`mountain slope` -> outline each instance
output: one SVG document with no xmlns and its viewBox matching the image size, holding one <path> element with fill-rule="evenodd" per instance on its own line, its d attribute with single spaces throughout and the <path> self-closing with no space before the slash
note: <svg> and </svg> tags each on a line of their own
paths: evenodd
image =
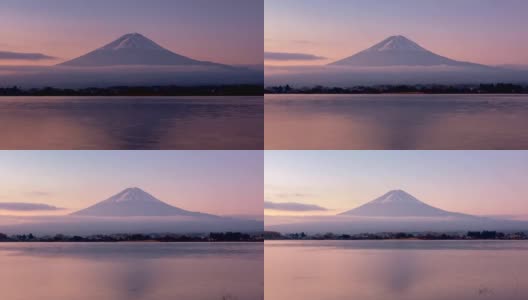
<svg viewBox="0 0 528 300">
<path fill-rule="evenodd" d="M 436 54 L 422 47 L 416 43 L 403 36 L 392 36 L 369 48 L 354 55 L 338 61 L 328 64 L 335 66 L 357 66 L 370 67 L 393 66 L 434 66 L 441 65 L 470 67 L 487 67 L 482 65 L 466 62 L 457 61 Z"/>
<path fill-rule="evenodd" d="M 431 206 L 421 201 L 402 190 L 393 190 L 363 205 L 351 210 L 341 213 L 340 215 L 378 217 L 426 217 L 463 216 L 469 216 L 464 214 L 448 212 Z"/>
<path fill-rule="evenodd" d="M 152 65 L 157 66 L 168 65 L 183 65 L 188 66 L 192 65 L 219 66 L 224 66 L 224 65 L 195 60 L 172 52 L 160 46 L 151 40 L 138 33 L 131 33 L 125 35 L 114 41 L 100 48 L 75 59 L 60 64 L 58 65 L 65 66 L 91 67 L 126 65 Z"/>
<path fill-rule="evenodd" d="M 451 212 L 433 207 L 417 199 L 411 195 L 401 190 L 393 190 L 376 199 L 356 208 L 338 215 L 328 216 L 313 216 L 293 217 L 267 216 L 265 222 L 265 229 L 285 233 L 301 232 L 312 233 L 323 233 L 330 232 L 338 234 L 389 232 L 451 232 L 492 230 L 509 232 L 524 231 L 528 229 L 528 222 L 504 219 L 499 219 Z"/>
<path fill-rule="evenodd" d="M 107 199 L 85 209 L 72 213 L 72 215 L 79 216 L 97 216 L 101 217 L 114 216 L 124 217 L 133 216 L 169 216 L 216 217 L 212 215 L 184 210 L 170 205 L 158 199 L 138 188 L 127 188 L 121 192 Z"/>
</svg>

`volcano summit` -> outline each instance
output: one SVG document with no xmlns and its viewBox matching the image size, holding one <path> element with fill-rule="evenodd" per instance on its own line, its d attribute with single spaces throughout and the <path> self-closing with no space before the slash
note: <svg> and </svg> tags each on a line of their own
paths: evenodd
<svg viewBox="0 0 528 300">
<path fill-rule="evenodd" d="M 158 199 L 137 187 L 132 188 L 128 188 L 113 196 L 107 199 L 85 209 L 76 212 L 71 215 L 80 216 L 91 216 L 102 217 L 115 216 L 119 217 L 138 216 L 181 216 L 204 217 L 216 217 L 212 215 L 196 212 L 187 211 L 170 205 Z"/>
<path fill-rule="evenodd" d="M 166 49 L 144 36 L 138 33 L 131 33 L 125 35 L 110 43 L 100 48 L 74 59 L 60 64 L 62 66 L 93 67 L 127 65 L 146 65 L 161 66 L 165 65 L 170 66 L 179 65 L 224 66 L 224 65 L 208 62 L 195 60 L 175 53 Z"/>
<path fill-rule="evenodd" d="M 285 233 L 298 232 L 323 233 L 327 232 L 340 233 L 365 233 L 388 232 L 425 232 L 429 231 L 438 232 L 479 231 L 485 230 L 510 231 L 526 230 L 528 222 L 503 219 L 446 211 L 429 205 L 402 190 L 392 190 L 379 197 L 356 208 L 333 216 L 312 216 L 296 217 L 290 216 L 286 218 L 268 216 L 266 220 L 266 229 Z"/>
<path fill-rule="evenodd" d="M 440 65 L 469 67 L 474 66 L 484 67 L 483 65 L 453 60 L 436 54 L 426 49 L 409 39 L 400 35 L 389 37 L 377 44 L 367 49 L 347 58 L 329 64 L 335 66 L 359 66 L 364 67 L 371 66 L 381 67 L 390 66 L 435 66 Z"/>
<path fill-rule="evenodd" d="M 381 217 L 438 217 L 457 216 L 455 217 L 466 216 L 462 214 L 450 212 L 433 207 L 419 200 L 418 199 L 402 190 L 393 190 L 369 202 L 354 209 L 341 213 L 340 215 L 356 216 Z"/>
</svg>

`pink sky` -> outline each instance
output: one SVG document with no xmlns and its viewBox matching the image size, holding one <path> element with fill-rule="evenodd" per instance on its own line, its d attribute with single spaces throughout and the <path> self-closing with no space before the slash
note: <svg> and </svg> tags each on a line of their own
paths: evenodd
<svg viewBox="0 0 528 300">
<path fill-rule="evenodd" d="M 263 203 L 263 154 L 258 151 L 5 151 L 0 154 L 0 203 L 9 202 L 40 203 L 66 208 L 66 210 L 51 212 L 36 211 L 27 213 L 16 211 L 7 212 L 12 215 L 21 215 L 66 214 L 92 205 L 108 198 L 129 187 L 139 187 L 160 200 L 183 209 L 221 215 L 261 215 Z"/>
<path fill-rule="evenodd" d="M 476 215 L 528 215 L 526 178 L 528 178 L 528 151 L 265 151 L 265 200 L 277 203 L 292 202 L 322 206 L 329 211 L 286 211 L 266 210 L 266 215 L 334 215 L 355 208 L 376 198 L 391 190 L 402 189 L 424 202 L 438 208 L 450 211 Z"/>
<path fill-rule="evenodd" d="M 139 0 L 121 0 L 105 1 L 101 0 L 83 1 L 78 0 L 32 1 L 5 0 L 0 3 L 0 51 L 8 51 L 26 53 L 39 53 L 60 58 L 54 61 L 26 61 L 0 60 L 0 65 L 51 65 L 83 55 L 112 41 L 127 33 L 138 32 L 174 52 L 200 60 L 205 60 L 228 64 L 262 64 L 263 32 L 263 17 L 262 0 L 226 0 L 212 1 L 208 0 L 182 1 L 153 0 L 147 2 Z"/>
<path fill-rule="evenodd" d="M 265 5 L 265 50 L 271 52 L 303 53 L 326 57 L 327 59 L 312 61 L 265 61 L 270 65 L 305 65 L 324 64 L 350 56 L 371 46 L 392 35 L 404 35 L 432 52 L 452 59 L 492 65 L 511 64 L 528 64 L 528 42 L 522 37 L 528 24 L 525 14 L 528 9 L 528 2 L 515 0 L 499 1 L 481 1 L 477 0 L 461 1 L 418 1 L 414 0 L 392 1 L 335 0 L 331 1 L 314 0 L 300 1 L 292 1 L 266 0 Z"/>
</svg>

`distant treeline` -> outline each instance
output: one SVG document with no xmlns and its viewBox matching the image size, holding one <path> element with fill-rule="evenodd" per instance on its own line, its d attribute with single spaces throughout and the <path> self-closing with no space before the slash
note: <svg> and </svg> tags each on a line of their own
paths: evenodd
<svg viewBox="0 0 528 300">
<path fill-rule="evenodd" d="M 36 236 L 32 234 L 8 235 L 0 233 L 0 242 L 142 242 L 146 241 L 163 242 L 262 242 L 264 238 L 262 233 L 257 233 L 225 232 L 211 233 L 205 235 L 189 234 L 130 234 L 92 235 L 86 236 L 58 234 L 53 236 Z"/>
<path fill-rule="evenodd" d="M 391 85 L 369 86 L 357 86 L 349 88 L 320 86 L 299 88 L 294 88 L 289 85 L 281 86 L 274 86 L 265 88 L 265 94 L 368 94 L 403 93 L 438 94 L 521 94 L 528 93 L 528 85 L 520 85 L 508 83 L 499 83 L 495 84 L 463 85 Z"/>
<path fill-rule="evenodd" d="M 263 85 L 222 85 L 220 86 L 137 86 L 133 87 L 129 86 L 119 86 L 103 88 L 98 88 L 94 87 L 90 88 L 74 89 L 63 89 L 51 87 L 27 89 L 22 89 L 16 86 L 10 87 L 0 88 L 0 96 L 259 96 L 263 95 Z"/>
<path fill-rule="evenodd" d="M 436 232 L 418 233 L 393 232 L 379 233 L 344 234 L 335 234 L 331 233 L 308 235 L 303 232 L 299 233 L 282 234 L 278 232 L 265 231 L 264 234 L 264 240 L 382 240 L 407 239 L 430 240 L 527 240 L 528 236 L 525 232 L 507 233 L 492 231 L 471 231 L 464 233 L 440 233 Z"/>
</svg>

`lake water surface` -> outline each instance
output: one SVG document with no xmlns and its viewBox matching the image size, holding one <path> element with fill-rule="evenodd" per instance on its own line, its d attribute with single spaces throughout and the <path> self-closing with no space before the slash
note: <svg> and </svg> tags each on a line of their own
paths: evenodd
<svg viewBox="0 0 528 300">
<path fill-rule="evenodd" d="M 95 300 L 167 300 L 172 299 L 215 300 L 263 300 L 263 243 L 0 243 L 0 299 L 13 300 Z"/>
<path fill-rule="evenodd" d="M 471 149 L 475 150 L 492 149 L 528 149 L 528 95 L 265 95 L 265 149 L 434 149 Z"/>
<path fill-rule="evenodd" d="M 522 241 L 344 241 L 265 241 L 265 300 L 348 300 L 352 299 L 371 300 L 387 299 L 402 300 L 440 300 L 453 299 L 476 300 L 484 299 L 495 300 L 520 300 L 528 298 L 528 242 Z"/>
<path fill-rule="evenodd" d="M 242 149 L 247 150 L 264 149 L 264 118 L 263 97 L 247 97 L 0 97 L 0 149 L 205 149 Z"/>
</svg>

